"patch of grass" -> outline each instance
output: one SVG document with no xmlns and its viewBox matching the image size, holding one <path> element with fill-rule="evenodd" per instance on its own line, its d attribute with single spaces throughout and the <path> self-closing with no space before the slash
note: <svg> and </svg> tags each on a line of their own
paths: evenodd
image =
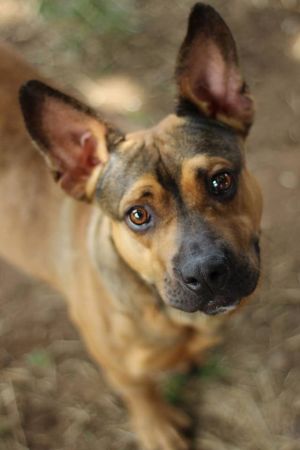
<svg viewBox="0 0 300 450">
<path fill-rule="evenodd" d="M 121 2 L 114 0 L 66 0 L 62 2 L 61 0 L 40 0 L 39 7 L 39 12 L 47 21 L 51 21 L 67 23 L 76 31 L 77 36 L 83 37 L 92 34 L 96 36 L 113 33 L 129 34 L 136 31 L 136 23 L 133 12 L 134 8 L 134 4 L 132 0 L 125 0 Z"/>
<path fill-rule="evenodd" d="M 43 368 L 48 368 L 52 366 L 53 366 L 53 362 L 49 354 L 46 350 L 42 349 L 36 349 L 26 355 L 26 360 L 30 365 Z"/>
<path fill-rule="evenodd" d="M 168 402 L 175 405 L 181 402 L 182 401 L 184 389 L 191 375 L 187 374 L 175 374 L 170 377 L 165 383 L 163 387 L 163 391 L 164 395 Z"/>
<path fill-rule="evenodd" d="M 163 390 L 164 396 L 170 403 L 174 404 L 178 404 L 182 402 L 185 387 L 189 381 L 191 379 L 195 377 L 203 380 L 216 379 L 223 378 L 228 375 L 228 368 L 222 363 L 220 355 L 216 354 L 210 358 L 204 366 L 194 368 L 190 373 L 184 374 L 176 374 L 169 377 L 163 386 Z"/>
<path fill-rule="evenodd" d="M 228 376 L 228 368 L 222 363 L 221 356 L 217 354 L 215 354 L 209 358 L 206 364 L 200 367 L 197 367 L 194 372 L 193 375 L 200 378 L 205 379 L 214 379 L 223 378 L 227 376 Z"/>
</svg>

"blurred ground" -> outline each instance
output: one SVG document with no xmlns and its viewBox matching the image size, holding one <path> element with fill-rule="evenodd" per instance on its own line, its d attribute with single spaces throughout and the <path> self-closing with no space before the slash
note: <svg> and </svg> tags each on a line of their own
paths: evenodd
<svg viewBox="0 0 300 450">
<path fill-rule="evenodd" d="M 192 379 L 185 388 L 183 399 L 187 410 L 192 411 L 196 419 L 195 448 L 200 450 L 300 450 L 300 125 L 300 2 L 296 0 L 212 0 L 211 4 L 221 12 L 233 30 L 239 46 L 243 68 L 257 100 L 257 119 L 248 144 L 249 163 L 257 175 L 264 191 L 265 201 L 264 230 L 264 276 L 258 297 L 228 324 L 223 345 L 216 353 L 218 370 L 208 370 L 205 376 Z M 48 287 L 26 278 L 1 262 L 0 278 L 0 450 L 127 450 L 135 448 L 133 436 L 127 424 L 127 417 L 119 401 L 106 386 L 98 370 L 90 360 L 68 319 L 64 304 Z M 173 66 L 177 48 L 184 34 L 186 17 L 193 1 L 127 0 L 120 5 L 114 1 L 77 0 L 73 2 L 0 0 L 0 36 L 15 45 L 27 59 L 61 84 L 70 85 L 97 106 L 107 106 L 111 101 L 127 120 L 139 125 L 152 123 L 172 109 L 174 89 L 172 83 Z M 71 13 L 68 7 L 72 2 L 78 8 Z M 97 84 L 99 80 L 105 83 L 105 91 Z"/>
</svg>

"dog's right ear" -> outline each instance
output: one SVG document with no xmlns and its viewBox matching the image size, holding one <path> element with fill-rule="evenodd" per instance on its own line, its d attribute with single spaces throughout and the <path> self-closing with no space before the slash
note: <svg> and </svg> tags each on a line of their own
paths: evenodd
<svg viewBox="0 0 300 450">
<path fill-rule="evenodd" d="M 123 139 L 123 135 L 99 118 L 93 110 L 74 99 L 38 81 L 31 80 L 20 89 L 20 101 L 26 127 L 33 140 L 42 152 L 53 174 L 55 179 L 66 192 L 77 199 L 89 201 L 92 199 L 95 187 L 95 182 L 108 159 L 110 150 Z"/>
<path fill-rule="evenodd" d="M 176 78 L 179 90 L 179 97 L 178 112 L 184 115 L 186 110 L 190 109 L 202 116 L 214 119 L 231 127 L 245 137 L 251 126 L 254 114 L 254 107 L 252 98 L 239 68 L 236 44 L 229 28 L 220 15 L 210 6 L 198 2 L 192 9 L 189 17 L 187 33 L 180 49 L 177 62 L 176 73 Z"/>
</svg>

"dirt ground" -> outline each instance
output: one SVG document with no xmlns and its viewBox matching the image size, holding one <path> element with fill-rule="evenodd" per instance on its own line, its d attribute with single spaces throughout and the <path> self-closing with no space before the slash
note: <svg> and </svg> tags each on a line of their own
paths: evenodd
<svg viewBox="0 0 300 450">
<path fill-rule="evenodd" d="M 185 408 L 195 416 L 195 450 L 300 450 L 300 165 L 300 2 L 296 0 L 211 0 L 211 4 L 220 11 L 232 28 L 238 44 L 243 70 L 257 101 L 257 118 L 248 143 L 248 160 L 263 188 L 265 203 L 263 226 L 263 257 L 264 275 L 256 299 L 229 322 L 224 334 L 224 342 L 212 356 L 214 363 L 187 382 L 182 392 Z M 62 299 L 48 287 L 26 277 L 1 262 L 0 275 L 0 450 L 135 450 L 134 437 L 127 423 L 127 416 L 119 400 L 106 385 L 98 369 L 90 359 L 70 322 Z M 107 106 L 108 100 L 114 101 L 114 110 L 122 113 L 126 120 L 139 125 L 151 124 L 172 109 L 174 90 L 172 80 L 175 55 L 184 33 L 186 18 L 192 1 L 137 0 L 124 2 L 121 18 L 122 25 L 90 33 L 76 35 L 73 24 L 60 17 L 46 18 L 37 11 L 38 1 L 0 0 L 0 37 L 14 44 L 28 60 L 62 84 L 70 85 L 97 106 Z"/>
</svg>

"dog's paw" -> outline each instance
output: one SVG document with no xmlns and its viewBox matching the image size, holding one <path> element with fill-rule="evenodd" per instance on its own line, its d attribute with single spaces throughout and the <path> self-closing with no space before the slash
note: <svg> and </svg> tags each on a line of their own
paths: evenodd
<svg viewBox="0 0 300 450">
<path fill-rule="evenodd" d="M 190 450 L 190 445 L 188 441 L 181 432 L 189 428 L 190 426 L 190 419 L 185 413 L 167 404 L 158 404 L 156 408 L 140 411 L 139 417 L 135 416 L 133 419 L 133 424 L 139 440 L 144 450 Z"/>
</svg>

